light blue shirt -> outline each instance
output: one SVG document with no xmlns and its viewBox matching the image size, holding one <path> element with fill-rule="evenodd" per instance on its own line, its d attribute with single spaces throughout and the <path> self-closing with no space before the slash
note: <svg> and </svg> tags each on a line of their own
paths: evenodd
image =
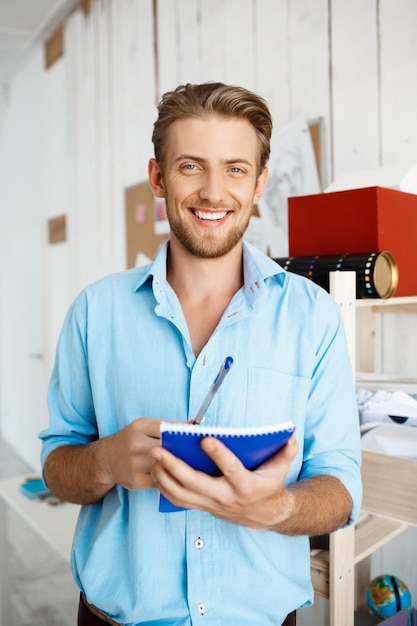
<svg viewBox="0 0 417 626">
<path fill-rule="evenodd" d="M 67 444 L 84 444 L 115 433 L 141 415 L 185 422 L 194 417 L 225 356 L 233 356 L 233 367 L 205 415 L 207 425 L 236 426 L 265 425 L 293 420 L 301 450 L 292 464 L 287 483 L 325 473 L 339 478 L 349 491 L 353 500 L 352 520 L 357 517 L 361 499 L 359 423 L 354 386 L 339 307 L 325 291 L 300 276 L 284 272 L 275 262 L 244 242 L 244 285 L 235 295 L 206 346 L 197 358 L 193 355 L 188 329 L 177 297 L 166 280 L 166 245 L 151 265 L 118 273 L 91 285 L 81 293 L 69 311 L 60 338 L 49 394 L 50 426 L 40 434 L 43 441 L 42 462 L 55 447 Z M 129 491 L 117 485 L 100 502 L 82 507 L 73 543 L 72 569 L 75 580 L 90 601 L 118 622 L 131 625 L 277 626 L 293 609 L 312 602 L 308 538 L 284 536 L 272 531 L 263 532 L 233 525 L 200 511 L 158 513 L 158 490 Z"/>
</svg>

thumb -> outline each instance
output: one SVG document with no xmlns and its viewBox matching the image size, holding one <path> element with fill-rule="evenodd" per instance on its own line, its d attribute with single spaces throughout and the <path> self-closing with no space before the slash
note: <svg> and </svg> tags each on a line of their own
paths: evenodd
<svg viewBox="0 0 417 626">
<path fill-rule="evenodd" d="M 294 432 L 286 445 L 283 449 L 283 454 L 291 461 L 296 457 L 299 451 L 299 445 L 296 438 L 296 437 Z"/>
</svg>

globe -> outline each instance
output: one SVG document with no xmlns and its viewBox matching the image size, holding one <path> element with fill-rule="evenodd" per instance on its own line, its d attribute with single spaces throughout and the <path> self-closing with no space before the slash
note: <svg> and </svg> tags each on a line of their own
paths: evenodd
<svg viewBox="0 0 417 626">
<path fill-rule="evenodd" d="M 368 606 L 372 614 L 382 618 L 387 618 L 392 616 L 403 609 L 410 608 L 412 603 L 410 591 L 404 582 L 397 577 L 392 575 L 382 575 L 373 579 L 370 583 L 366 591 L 366 595 Z"/>
</svg>

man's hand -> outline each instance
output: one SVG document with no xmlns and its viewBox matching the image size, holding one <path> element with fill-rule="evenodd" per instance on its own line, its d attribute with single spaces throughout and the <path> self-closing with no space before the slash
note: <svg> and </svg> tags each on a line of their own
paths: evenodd
<svg viewBox="0 0 417 626">
<path fill-rule="evenodd" d="M 49 488 L 59 499 L 80 504 L 89 504 L 98 501 L 116 484 L 131 489 L 141 490 L 155 487 L 151 472 L 150 450 L 160 444 L 160 420 L 144 417 L 137 419 L 115 434 L 98 440 L 86 445 L 66 445 L 53 450 L 47 458 L 44 467 L 44 477 Z"/>
<path fill-rule="evenodd" d="M 152 449 L 150 455 L 153 462 L 152 473 L 155 485 L 165 497 L 178 506 L 205 511 L 229 522 L 259 530 L 268 530 L 290 535 L 317 535 L 332 532 L 348 522 L 352 506 L 351 498 L 346 488 L 336 477 L 324 474 L 297 482 L 285 488 L 285 481 L 292 462 L 298 453 L 299 447 L 294 434 L 285 447 L 254 471 L 247 470 L 235 455 L 217 439 L 208 437 L 202 440 L 201 445 L 223 473 L 220 477 L 213 477 L 194 469 L 161 447 Z"/>
<path fill-rule="evenodd" d="M 154 463 L 152 472 L 154 483 L 161 493 L 175 505 L 205 511 L 227 521 L 240 525 L 262 530 L 272 529 L 287 516 L 290 503 L 289 492 L 284 486 L 290 466 L 298 451 L 298 444 L 294 434 L 285 447 L 254 471 L 247 470 L 233 453 L 217 439 L 209 437 L 203 439 L 201 445 L 204 450 L 216 464 L 222 473 L 221 477 L 213 477 L 194 469 L 161 447 L 155 448 L 149 453 Z"/>
<path fill-rule="evenodd" d="M 104 482 L 112 485 L 117 484 L 132 490 L 141 490 L 155 487 L 154 481 L 151 475 L 151 462 L 149 454 L 150 450 L 160 443 L 160 420 L 143 417 L 137 419 L 115 434 L 101 440 L 100 456 Z"/>
</svg>

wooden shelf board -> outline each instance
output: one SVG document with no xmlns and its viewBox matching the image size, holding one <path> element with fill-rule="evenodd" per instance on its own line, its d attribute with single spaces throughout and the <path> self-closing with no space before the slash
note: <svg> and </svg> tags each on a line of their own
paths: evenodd
<svg viewBox="0 0 417 626">
<path fill-rule="evenodd" d="M 364 450 L 362 454 L 362 466 L 363 496 L 362 509 L 367 512 L 404 523 L 417 525 L 417 491 L 416 487 L 417 475 L 417 460 L 397 457 Z"/>
<path fill-rule="evenodd" d="M 354 540 L 355 544 L 354 559 L 355 565 L 360 562 L 394 538 L 400 534 L 408 528 L 408 524 L 394 520 L 387 519 L 369 514 L 362 511 L 355 525 L 355 535 Z M 310 554 L 310 568 L 312 581 L 315 593 L 325 598 L 329 598 L 329 574 L 330 570 L 329 561 L 329 550 L 312 550 Z"/>
<path fill-rule="evenodd" d="M 361 561 L 395 537 L 407 529 L 408 525 L 402 522 L 383 518 L 368 514 L 362 513 L 355 526 L 355 555 L 354 560 L 355 564 Z"/>
<path fill-rule="evenodd" d="M 313 550 L 310 555 L 310 570 L 313 587 L 316 594 L 329 599 L 329 551 L 325 550 Z"/>
<path fill-rule="evenodd" d="M 356 299 L 356 308 L 364 308 L 383 309 L 385 313 L 389 310 L 394 313 L 395 311 L 390 309 L 397 308 L 404 308 L 404 312 L 413 312 L 417 311 L 417 296 L 405 296 L 401 297 L 395 297 L 387 299 L 370 298 L 368 299 Z"/>
</svg>

